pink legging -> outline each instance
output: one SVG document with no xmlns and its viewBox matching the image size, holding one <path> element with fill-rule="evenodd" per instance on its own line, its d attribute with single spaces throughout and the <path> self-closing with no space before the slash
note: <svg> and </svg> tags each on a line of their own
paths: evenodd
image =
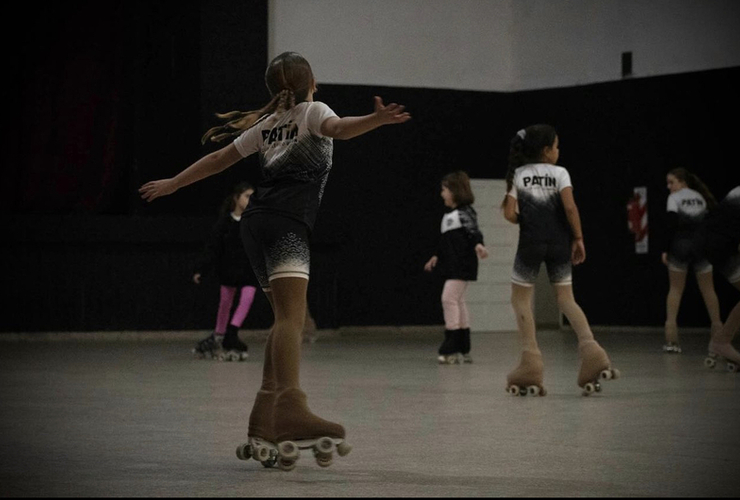
<svg viewBox="0 0 740 500">
<path fill-rule="evenodd" d="M 469 315 L 466 303 L 465 295 L 468 285 L 468 281 L 451 279 L 445 281 L 441 299 L 444 314 L 445 326 L 446 330 L 453 330 L 469 328 Z"/>
<path fill-rule="evenodd" d="M 256 288 L 252 286 L 246 286 L 241 288 L 240 300 L 234 313 L 230 318 L 230 313 L 232 308 L 237 289 L 236 287 L 224 286 L 220 286 L 220 299 L 215 330 L 215 334 L 225 334 L 227 327 L 229 323 L 234 326 L 240 328 L 249 312 L 255 296 Z"/>
</svg>

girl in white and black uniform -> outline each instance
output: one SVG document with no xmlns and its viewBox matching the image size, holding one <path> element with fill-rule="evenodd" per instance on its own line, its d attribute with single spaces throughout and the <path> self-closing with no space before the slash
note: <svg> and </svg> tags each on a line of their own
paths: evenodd
<svg viewBox="0 0 740 500">
<path fill-rule="evenodd" d="M 586 259 L 579 213 L 573 197 L 573 190 L 568 170 L 556 165 L 559 157 L 559 139 L 554 128 L 546 124 L 530 126 L 517 132 L 511 141 L 507 177 L 506 195 L 502 205 L 505 219 L 519 225 L 519 241 L 512 274 L 512 302 L 516 315 L 523 351 L 520 363 L 507 377 L 507 388 L 513 394 L 544 395 L 542 357 L 536 338 L 532 304 L 534 286 L 541 264 L 545 263 L 551 284 L 554 285 L 560 310 L 565 314 L 578 337 L 580 366 L 577 382 L 586 394 L 598 389 L 598 378 L 603 371 L 611 378 L 619 373 L 610 369 L 610 361 L 604 350 L 595 340 L 585 315 L 574 299 L 572 288 L 572 264 L 580 264 Z"/>
<path fill-rule="evenodd" d="M 465 295 L 469 281 L 477 281 L 478 259 L 487 259 L 488 253 L 483 241 L 483 236 L 478 227 L 477 214 L 472 205 L 474 199 L 468 175 L 464 172 L 458 171 L 446 175 L 441 182 L 441 196 L 445 205 L 449 210 L 442 219 L 441 228 L 441 236 L 436 254 L 429 259 L 424 268 L 429 272 L 437 270 L 445 281 L 441 300 L 445 323 L 445 338 L 438 350 L 438 361 L 443 364 L 453 364 L 461 362 L 471 363 L 470 320 Z"/>
<path fill-rule="evenodd" d="M 248 435 L 249 441 L 241 451 L 262 461 L 270 459 L 269 444 L 279 452 L 278 464 L 285 469 L 294 468 L 298 451 L 294 443 L 315 448 L 317 460 L 323 465 L 331 463 L 331 451 L 319 443 L 329 446 L 325 438 L 332 440 L 341 456 L 349 451 L 343 427 L 315 416 L 308 407 L 306 394 L 301 390 L 299 379 L 302 330 L 306 316 L 306 295 L 309 273 L 309 238 L 331 166 L 332 139 L 350 139 L 387 124 L 404 123 L 411 117 L 399 104 L 384 105 L 380 97 L 375 97 L 375 111 L 367 115 L 340 118 L 325 104 L 313 101 L 316 83 L 309 63 L 299 54 L 286 52 L 271 60 L 265 75 L 265 82 L 273 98 L 264 108 L 250 112 L 233 112 L 218 116 L 230 121 L 207 132 L 203 139 L 215 141 L 236 137 L 235 141 L 196 162 L 173 178 L 149 182 L 140 189 L 143 198 L 149 201 L 226 169 L 248 155 L 259 152 L 263 180 L 256 188 L 250 207 L 242 219 L 242 237 L 256 275 L 273 309 L 275 322 L 267 339 L 262 383 L 250 414 Z"/>
<path fill-rule="evenodd" d="M 668 353 L 681 353 L 678 336 L 677 318 L 689 268 L 693 269 L 701 293 L 711 321 L 711 330 L 713 334 L 722 328 L 718 299 L 714 287 L 712 266 L 703 255 L 703 239 L 700 229 L 707 212 L 716 206 L 716 200 L 703 182 L 695 175 L 684 168 L 677 168 L 670 171 L 666 177 L 667 187 L 670 193 L 667 200 L 666 234 L 663 240 L 664 250 L 661 255 L 662 262 L 668 267 L 669 281 L 669 290 L 666 301 L 665 344 L 662 349 Z"/>
</svg>

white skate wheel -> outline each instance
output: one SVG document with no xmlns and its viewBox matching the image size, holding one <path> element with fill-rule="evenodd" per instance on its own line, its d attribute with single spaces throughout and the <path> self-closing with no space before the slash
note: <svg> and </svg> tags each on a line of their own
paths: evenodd
<svg viewBox="0 0 740 500">
<path fill-rule="evenodd" d="M 510 394 L 516 396 L 520 393 L 520 389 L 517 385 L 513 384 L 514 385 L 510 385 L 507 390 Z"/>
<path fill-rule="evenodd" d="M 735 363 L 731 362 L 728 362 L 727 365 L 727 370 L 730 372 L 734 373 L 738 371 L 738 367 Z"/>
<path fill-rule="evenodd" d="M 594 392 L 596 391 L 596 389 L 594 384 L 590 382 L 589 382 L 584 385 L 584 395 L 589 395 Z"/>
<path fill-rule="evenodd" d="M 610 370 L 603 370 L 600 374 L 600 378 L 601 378 L 605 380 L 611 380 L 613 377 L 613 372 Z"/>
<path fill-rule="evenodd" d="M 338 444 L 336 449 L 338 454 L 343 457 L 350 453 L 351 449 L 352 451 L 352 446 L 347 443 L 346 441 L 342 441 L 342 442 Z"/>
<path fill-rule="evenodd" d="M 618 379 L 621 377 L 621 373 L 619 369 L 612 369 L 613 380 L 614 379 Z"/>
<path fill-rule="evenodd" d="M 253 458 L 258 461 L 262 462 L 266 461 L 270 459 L 270 449 L 266 446 L 262 445 L 258 445 L 253 451 Z"/>
<path fill-rule="evenodd" d="M 300 452 L 298 446 L 294 443 L 290 441 L 285 441 L 278 444 L 278 452 L 281 458 L 288 461 L 294 461 L 299 458 Z"/>
<path fill-rule="evenodd" d="M 333 453 L 336 448 L 334 443 L 332 439 L 327 437 L 323 437 L 318 440 L 315 445 L 315 448 L 319 454 L 329 454 Z"/>
<path fill-rule="evenodd" d="M 238 446 L 236 450 L 236 454 L 239 459 L 242 460 L 248 460 L 251 456 L 251 447 L 248 442 Z"/>
<path fill-rule="evenodd" d="M 279 458 L 277 462 L 279 468 L 284 471 L 290 471 L 294 469 L 297 463 L 293 460 L 287 460 L 283 458 Z"/>
<path fill-rule="evenodd" d="M 715 368 L 716 364 L 716 360 L 710 357 L 706 357 L 704 361 L 704 364 L 707 368 L 711 369 Z"/>
<path fill-rule="evenodd" d="M 529 386 L 527 389 L 527 394 L 531 396 L 538 396 L 540 393 L 541 392 L 539 387 L 537 386 Z"/>
<path fill-rule="evenodd" d="M 321 467 L 328 467 L 333 463 L 333 459 L 331 454 L 317 454 L 316 456 L 316 460 L 317 464 Z"/>
</svg>

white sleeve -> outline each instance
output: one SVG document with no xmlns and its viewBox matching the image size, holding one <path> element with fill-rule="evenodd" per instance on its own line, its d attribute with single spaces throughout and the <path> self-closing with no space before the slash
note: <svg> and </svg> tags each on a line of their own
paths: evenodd
<svg viewBox="0 0 740 500">
<path fill-rule="evenodd" d="M 571 179 L 569 173 L 566 169 L 561 167 L 558 177 L 558 189 L 561 191 L 568 187 L 572 187 Z"/>
<path fill-rule="evenodd" d="M 306 115 L 306 123 L 307 129 L 311 134 L 322 137 L 321 130 L 321 126 L 325 120 L 331 117 L 337 117 L 336 113 L 327 105 L 324 102 L 317 102 L 310 103 L 310 105 Z"/>
<path fill-rule="evenodd" d="M 668 196 L 667 205 L 667 212 L 678 212 L 679 210 L 677 199 L 677 197 L 672 194 Z"/>
<path fill-rule="evenodd" d="M 241 156 L 245 158 L 259 150 L 262 144 L 262 136 L 260 126 L 254 126 L 245 131 L 234 140 L 234 145 Z"/>
</svg>

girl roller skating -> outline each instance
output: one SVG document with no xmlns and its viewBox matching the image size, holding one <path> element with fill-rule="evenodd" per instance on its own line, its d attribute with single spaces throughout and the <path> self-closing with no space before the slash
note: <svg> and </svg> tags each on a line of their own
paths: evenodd
<svg viewBox="0 0 740 500">
<path fill-rule="evenodd" d="M 519 364 L 507 377 L 507 391 L 513 394 L 547 395 L 543 382 L 544 364 L 536 338 L 532 304 L 534 286 L 542 261 L 546 267 L 550 281 L 556 292 L 558 306 L 568 319 L 578 338 L 580 364 L 577 383 L 585 395 L 601 390 L 599 380 L 617 378 L 619 371 L 613 370 L 607 354 L 595 340 L 585 315 L 574 299 L 572 287 L 572 266 L 582 263 L 586 256 L 579 213 L 575 202 L 569 173 L 565 168 L 556 165 L 559 157 L 559 139 L 554 127 L 544 124 L 530 126 L 517 132 L 510 143 L 509 166 L 506 178 L 506 193 L 502 206 L 505 219 L 520 226 L 518 246 L 512 273 L 512 301 L 523 351 Z"/>
<path fill-rule="evenodd" d="M 196 264 L 192 280 L 199 285 L 204 274 L 214 268 L 220 287 L 220 297 L 214 333 L 198 342 L 192 351 L 199 357 L 233 361 L 245 360 L 248 355 L 248 346 L 239 339 L 238 332 L 250 311 L 256 293 L 257 281 L 250 264 L 240 236 L 240 222 L 242 214 L 247 207 L 254 188 L 248 183 L 244 182 L 236 185 L 223 202 L 220 215 L 202 257 Z"/>
<path fill-rule="evenodd" d="M 229 122 L 206 132 L 204 140 L 218 141 L 237 137 L 225 147 L 201 159 L 174 177 L 146 183 L 140 190 L 143 198 L 150 201 L 224 170 L 250 154 L 259 154 L 262 178 L 242 219 L 241 234 L 254 271 L 273 309 L 275 322 L 267 339 L 262 384 L 256 396 L 249 420 L 248 441 L 236 450 L 240 458 L 253 457 L 267 465 L 276 464 L 285 471 L 294 468 L 301 449 L 312 449 L 318 465 L 330 466 L 335 449 L 341 457 L 349 452 L 344 427 L 316 416 L 310 410 L 299 380 L 302 332 L 306 316 L 306 296 L 309 274 L 309 240 L 332 163 L 333 139 L 351 139 L 387 124 L 401 124 L 411 118 L 402 105 L 394 104 L 385 105 L 380 97 L 375 97 L 375 110 L 368 115 L 339 118 L 326 104 L 312 100 L 317 88 L 310 64 L 300 54 L 285 52 L 273 59 L 266 70 L 265 81 L 272 98 L 262 109 L 250 112 L 233 112 L 218 116 Z"/>
<path fill-rule="evenodd" d="M 438 350 L 438 363 L 443 364 L 471 363 L 470 320 L 465 295 L 469 282 L 477 280 L 478 266 L 478 259 L 487 259 L 488 253 L 483 241 L 483 236 L 478 227 L 476 213 L 472 205 L 474 199 L 468 175 L 464 172 L 459 171 L 448 174 L 444 177 L 441 184 L 441 196 L 448 211 L 442 219 L 440 240 L 436 254 L 429 259 L 424 268 L 427 272 L 438 271 L 445 281 L 441 300 L 445 324 L 445 338 Z"/>
</svg>

